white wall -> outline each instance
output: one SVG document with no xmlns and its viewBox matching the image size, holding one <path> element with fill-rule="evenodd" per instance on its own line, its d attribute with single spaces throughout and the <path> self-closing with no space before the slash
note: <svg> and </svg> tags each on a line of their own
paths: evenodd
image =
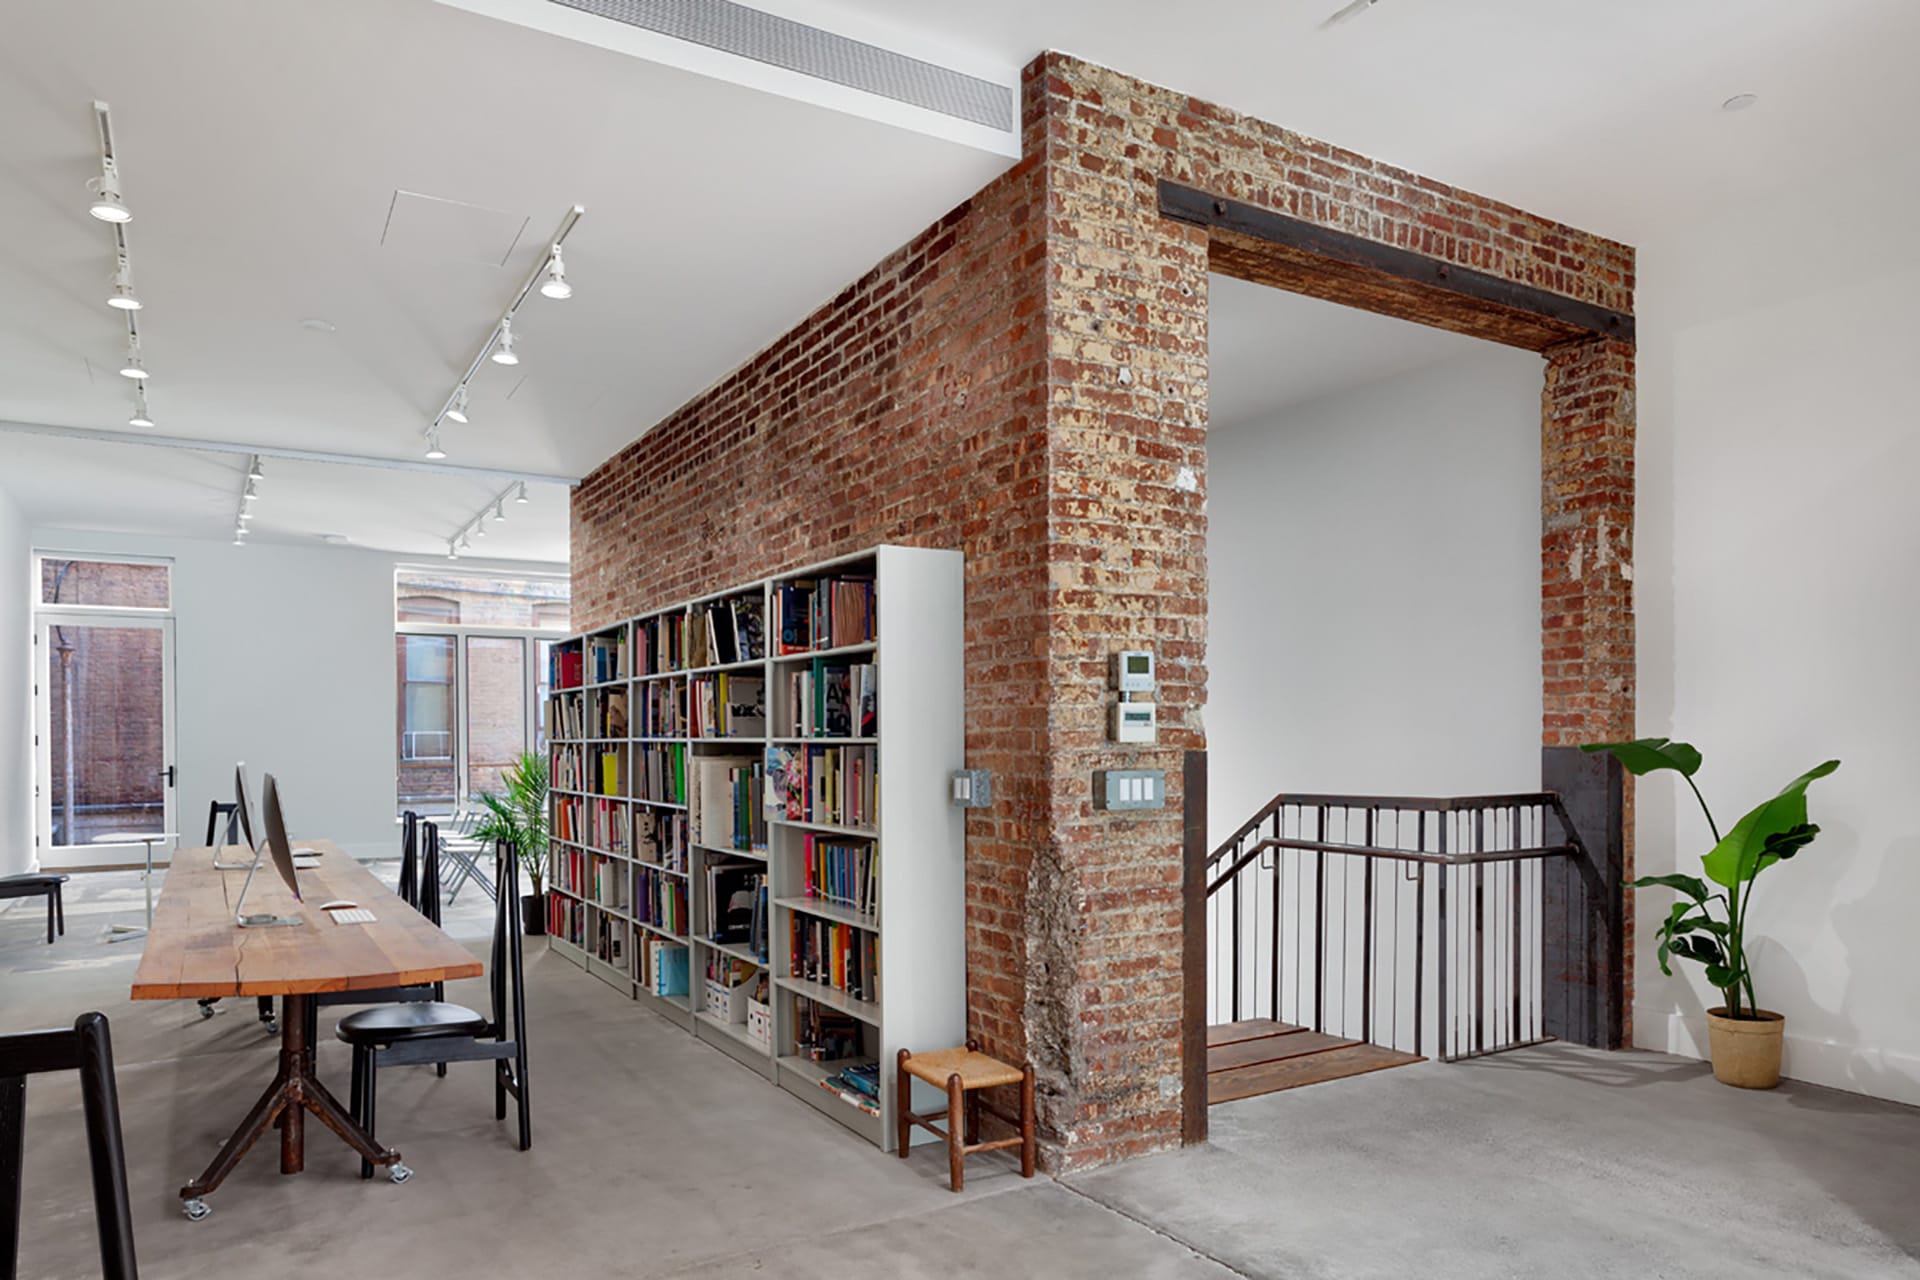
<svg viewBox="0 0 1920 1280">
<path fill-rule="evenodd" d="M 1881 250 L 1905 240 L 1920 182 L 1883 175 L 1833 175 L 1779 200 L 1742 208 L 1640 250 L 1640 487 L 1636 575 L 1640 628 L 1640 732 L 1690 739 L 1706 753 L 1698 781 L 1723 828 L 1808 766 L 1838 756 L 1843 768 L 1810 792 L 1811 815 L 1824 832 L 1796 861 L 1766 872 L 1753 894 L 1753 962 L 1759 1002 L 1786 1015 L 1788 1075 L 1920 1104 L 1920 996 L 1913 910 L 1920 897 L 1920 572 L 1920 426 L 1910 377 L 1920 345 L 1920 271 Z M 1692 965 L 1663 978 L 1655 963 L 1653 929 L 1670 895 L 1652 890 L 1641 900 L 1634 1038 L 1642 1046 L 1691 1053 L 1705 1046 L 1702 1008 L 1719 1001 Z M 1666 777 L 1641 782 L 1636 839 L 1642 872 L 1694 871 L 1710 839 L 1689 796 Z M 1834 223 L 1836 190 L 1845 190 L 1845 224 Z"/>
<path fill-rule="evenodd" d="M 17 504 L 4 488 L 0 488 L 0 875 L 19 874 L 34 866 L 32 811 L 31 603 L 32 591 L 29 529 Z"/>
<path fill-rule="evenodd" d="M 1210 433 L 1208 462 L 1210 595 L 1208 661 L 1209 826 L 1216 843 L 1280 790 L 1375 794 L 1446 795 L 1533 790 L 1540 784 L 1540 400 L 1544 371 L 1538 355 L 1487 344 L 1468 357 L 1283 410 L 1272 421 L 1220 427 Z"/>
<path fill-rule="evenodd" d="M 177 818 L 184 841 L 200 843 L 210 799 L 230 799 L 234 762 L 246 761 L 257 793 L 261 776 L 270 771 L 280 780 L 292 834 L 331 838 L 358 857 L 396 853 L 393 570 L 398 558 L 386 553 L 327 547 L 302 548 L 264 543 L 239 547 L 220 541 L 36 529 L 33 543 L 42 550 L 163 556 L 173 558 L 176 667 Z"/>
</svg>

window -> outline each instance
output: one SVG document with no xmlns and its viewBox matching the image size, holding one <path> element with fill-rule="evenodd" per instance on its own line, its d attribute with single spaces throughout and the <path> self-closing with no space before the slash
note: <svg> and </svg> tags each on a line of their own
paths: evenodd
<svg viewBox="0 0 1920 1280">
<path fill-rule="evenodd" d="M 504 576 L 469 569 L 399 568 L 395 579 L 397 808 L 442 814 L 502 787 L 502 776 L 524 752 L 545 750 L 544 683 L 551 635 L 570 628 L 569 582 L 562 576 Z"/>
<path fill-rule="evenodd" d="M 44 554 L 40 556 L 40 603 L 45 606 L 76 607 L 101 607 L 125 610 L 170 610 L 170 563 L 126 560 L 84 559 Z"/>
<path fill-rule="evenodd" d="M 460 607 L 457 601 L 443 597 L 427 595 L 402 595 L 397 599 L 396 616 L 399 623 L 422 622 L 455 626 L 460 620 Z"/>
<path fill-rule="evenodd" d="M 444 570 L 402 567 L 396 571 L 396 623 L 416 622 L 488 629 L 566 631 L 570 629 L 570 584 L 564 576 L 522 575 L 498 575 L 454 568 Z"/>
</svg>

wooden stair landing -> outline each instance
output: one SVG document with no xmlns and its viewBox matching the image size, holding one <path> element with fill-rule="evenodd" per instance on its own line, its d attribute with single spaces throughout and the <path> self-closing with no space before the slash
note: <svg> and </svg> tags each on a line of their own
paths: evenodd
<svg viewBox="0 0 1920 1280">
<path fill-rule="evenodd" d="M 1208 1100 L 1211 1105 L 1423 1061 L 1422 1057 L 1266 1019 L 1257 1019 L 1208 1027 Z"/>
</svg>

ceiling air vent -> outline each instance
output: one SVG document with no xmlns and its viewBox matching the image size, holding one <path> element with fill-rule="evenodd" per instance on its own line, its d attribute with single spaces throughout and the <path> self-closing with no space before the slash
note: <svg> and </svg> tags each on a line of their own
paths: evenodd
<svg viewBox="0 0 1920 1280">
<path fill-rule="evenodd" d="M 725 0 L 549 0 L 555 4 L 862 91 L 986 127 L 1008 132 L 1014 128 L 1012 92 L 1008 87 Z"/>
</svg>

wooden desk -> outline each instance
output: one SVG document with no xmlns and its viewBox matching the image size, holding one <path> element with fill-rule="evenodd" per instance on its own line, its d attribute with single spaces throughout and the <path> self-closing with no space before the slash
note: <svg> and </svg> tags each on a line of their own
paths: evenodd
<svg viewBox="0 0 1920 1280">
<path fill-rule="evenodd" d="M 325 1088 L 314 1073 L 314 1047 L 309 1041 L 311 995 L 316 993 L 415 985 L 478 976 L 484 968 L 466 949 L 398 897 L 365 868 L 328 841 L 303 842 L 321 853 L 319 866 L 298 871 L 304 901 L 296 901 L 265 859 L 248 895 L 247 910 L 305 917 L 301 926 L 239 928 L 233 918 L 247 871 L 215 869 L 214 848 L 181 849 L 174 854 L 131 991 L 134 1000 L 282 996 L 280 1066 L 272 1083 L 203 1174 L 180 1190 L 191 1217 L 205 1216 L 201 1197 L 213 1191 L 270 1125 L 280 1122 L 282 1174 L 299 1173 L 304 1166 L 304 1113 L 310 1110 L 366 1160 L 383 1166 L 399 1162 L 399 1152 L 377 1145 Z M 377 914 L 369 924 L 334 924 L 318 906 L 337 899 L 348 899 Z M 230 862 L 250 855 L 232 845 L 217 852 Z"/>
</svg>

